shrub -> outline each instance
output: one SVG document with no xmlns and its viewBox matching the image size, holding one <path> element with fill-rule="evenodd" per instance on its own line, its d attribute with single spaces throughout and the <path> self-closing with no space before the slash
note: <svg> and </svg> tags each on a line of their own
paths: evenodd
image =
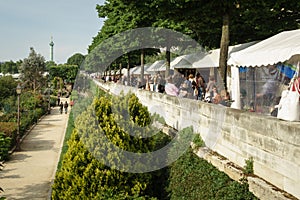
<svg viewBox="0 0 300 200">
<path fill-rule="evenodd" d="M 5 135 L 4 133 L 0 132 L 0 161 L 4 161 L 8 159 L 9 157 L 9 153 L 8 153 L 10 149 L 11 138 L 6 136 Z"/>
<path fill-rule="evenodd" d="M 60 171 L 57 172 L 53 187 L 52 199 L 71 199 L 75 197 L 82 199 L 155 199 L 156 196 L 162 197 L 165 193 L 163 191 L 164 180 L 158 178 L 160 174 L 166 174 L 160 171 L 149 173 L 129 173 L 120 171 L 106 166 L 101 162 L 101 158 L 111 158 L 108 162 L 116 163 L 114 152 L 110 151 L 110 145 L 102 144 L 107 151 L 103 152 L 100 150 L 92 154 L 89 150 L 96 148 L 102 149 L 98 145 L 103 133 L 111 142 L 123 149 L 133 152 L 150 151 L 156 148 L 161 143 L 152 141 L 153 139 L 144 140 L 140 138 L 133 138 L 118 126 L 116 119 L 124 125 L 122 116 L 112 112 L 111 104 L 111 99 L 103 97 L 100 98 L 95 98 L 93 105 L 89 107 L 86 111 L 82 111 L 75 120 L 75 128 L 68 143 L 69 148 L 63 159 L 63 164 Z M 120 111 L 128 108 L 130 95 L 120 100 L 113 103 L 118 107 L 114 108 Z M 140 123 L 145 126 L 147 121 L 142 118 L 147 114 L 144 113 L 134 112 L 134 119 L 136 123 Z M 95 121 L 95 113 L 103 132 L 100 133 L 97 124 L 93 124 Z M 138 101 L 131 102 L 133 107 L 140 107 L 146 112 Z M 133 125 L 134 121 L 128 123 L 128 126 Z M 167 137 L 162 132 L 160 137 Z M 157 194 L 154 189 L 162 193 Z M 161 139 L 160 142 L 166 142 Z M 93 156 L 97 155 L 97 159 Z"/>
<path fill-rule="evenodd" d="M 196 156 L 190 147 L 187 153 L 177 160 L 171 167 L 170 179 L 170 183 L 168 189 L 170 193 L 170 199 L 187 199 L 191 200 L 206 199 L 216 199 L 214 200 L 223 199 L 238 199 L 242 200 L 247 199 L 257 199 L 248 189 L 248 185 L 245 181 L 241 184 L 237 182 L 230 179 L 225 173 L 221 172 L 212 165 L 206 161 Z"/>
</svg>

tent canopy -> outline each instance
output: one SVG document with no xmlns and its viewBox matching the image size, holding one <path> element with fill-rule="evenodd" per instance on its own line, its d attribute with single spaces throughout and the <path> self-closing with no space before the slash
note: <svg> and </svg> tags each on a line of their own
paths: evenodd
<svg viewBox="0 0 300 200">
<path fill-rule="evenodd" d="M 215 49 L 210 51 L 203 57 L 203 58 L 193 63 L 193 67 L 196 68 L 203 68 L 214 67 L 218 67 L 219 65 L 220 49 Z M 228 50 L 228 54 L 229 56 L 233 53 L 249 47 L 249 46 L 253 45 L 258 42 L 251 42 L 247 43 L 239 44 L 237 45 L 229 46 Z"/>
<path fill-rule="evenodd" d="M 219 63 L 220 49 L 213 49 L 215 50 L 211 50 L 208 52 L 204 52 L 204 51 L 196 53 L 179 56 L 174 59 L 171 63 L 171 69 L 179 69 L 203 68 L 218 67 Z M 229 55 L 234 52 L 239 51 L 248 47 L 258 42 L 250 42 L 248 43 L 240 44 L 232 46 L 229 47 Z"/>
<path fill-rule="evenodd" d="M 141 66 L 137 66 L 129 69 L 130 74 L 134 74 L 136 70 L 137 71 L 139 69 L 137 68 Z"/>
<path fill-rule="evenodd" d="M 130 74 L 139 75 L 141 74 L 141 66 L 138 66 L 132 69 L 135 69 L 131 71 L 133 72 Z M 152 65 L 150 64 L 145 64 L 144 67 L 144 74 L 147 75 L 152 74 L 152 73 L 148 71 L 148 68 Z"/>
<path fill-rule="evenodd" d="M 165 60 L 158 60 L 160 61 L 156 61 L 150 66 L 149 67 L 147 70 L 148 72 L 152 72 L 165 71 L 166 69 L 167 68 L 162 66 L 165 64 Z"/>
<path fill-rule="evenodd" d="M 201 53 L 196 53 L 184 55 L 178 57 L 174 59 L 174 62 L 171 62 L 171 67 L 179 69 L 179 68 L 183 69 L 196 68 L 193 66 L 193 62 L 194 63 L 200 59 L 201 59 L 207 54 L 204 52 L 199 52 Z"/>
<path fill-rule="evenodd" d="M 293 55 L 300 54 L 300 29 L 296 29 L 298 30 L 286 31 L 282 32 L 258 43 L 245 49 L 235 53 L 232 53 L 228 62 L 229 65 L 249 67 L 250 66 L 266 66 L 275 64 L 289 60 Z"/>
</svg>

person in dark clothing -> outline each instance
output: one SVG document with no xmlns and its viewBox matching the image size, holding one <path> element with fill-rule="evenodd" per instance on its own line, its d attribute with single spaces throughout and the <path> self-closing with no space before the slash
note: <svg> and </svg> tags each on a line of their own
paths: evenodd
<svg viewBox="0 0 300 200">
<path fill-rule="evenodd" d="M 60 112 L 62 115 L 64 105 L 63 104 L 61 101 L 59 105 L 60 107 Z"/>
<path fill-rule="evenodd" d="M 67 114 L 68 108 L 68 104 L 66 100 L 64 104 L 65 114 Z"/>
</svg>

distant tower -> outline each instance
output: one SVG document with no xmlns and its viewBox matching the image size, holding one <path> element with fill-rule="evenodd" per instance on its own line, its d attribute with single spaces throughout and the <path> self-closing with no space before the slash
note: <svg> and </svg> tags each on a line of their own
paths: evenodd
<svg viewBox="0 0 300 200">
<path fill-rule="evenodd" d="M 54 45 L 53 38 L 51 35 L 51 40 L 49 44 L 50 46 L 50 61 L 53 61 L 53 47 Z"/>
</svg>

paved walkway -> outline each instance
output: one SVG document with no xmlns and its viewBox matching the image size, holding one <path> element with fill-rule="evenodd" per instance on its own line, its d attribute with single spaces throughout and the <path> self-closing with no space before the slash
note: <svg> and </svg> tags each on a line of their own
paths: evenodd
<svg viewBox="0 0 300 200">
<path fill-rule="evenodd" d="M 51 114 L 42 118 L 26 137 L 21 144 L 21 151 L 12 153 L 10 160 L 4 163 L 4 169 L 0 173 L 0 187 L 4 188 L 4 193 L 0 193 L 0 197 L 5 196 L 8 200 L 15 199 L 31 199 L 29 200 L 38 199 L 47 199 L 50 195 L 51 182 L 54 178 L 63 142 L 69 114 L 59 114 L 59 106 L 51 109 Z M 64 103 L 66 99 L 62 99 Z"/>
</svg>

